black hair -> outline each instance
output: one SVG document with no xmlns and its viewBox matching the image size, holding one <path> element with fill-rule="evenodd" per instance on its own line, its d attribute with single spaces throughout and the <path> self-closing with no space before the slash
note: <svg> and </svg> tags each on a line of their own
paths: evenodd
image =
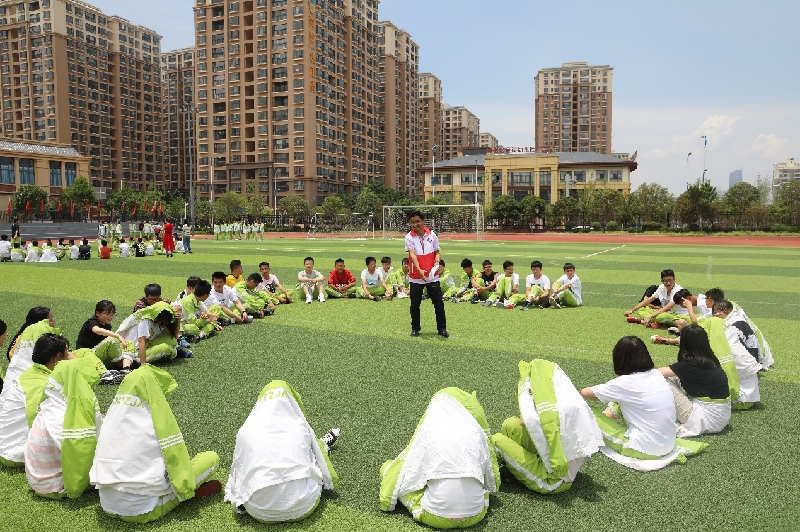
<svg viewBox="0 0 800 532">
<path fill-rule="evenodd" d="M 0 240 L 1 240 L 5 241 L 9 239 L 8 235 L 4 234 L 0 235 Z"/>
<path fill-rule="evenodd" d="M 312 257 L 309 256 L 304 259 L 304 263 L 309 260 L 312 261 L 313 264 L 314 260 Z"/>
<path fill-rule="evenodd" d="M 38 246 L 39 244 L 38 239 L 33 239 L 32 242 L 33 246 Z"/>
<path fill-rule="evenodd" d="M 671 269 L 666 269 L 661 271 L 660 277 L 662 280 L 666 277 L 675 277 L 675 272 Z"/>
<path fill-rule="evenodd" d="M 720 301 L 725 299 L 724 291 L 717 287 L 716 287 L 707 291 L 705 294 L 706 297 L 711 299 L 716 302 L 716 301 Z"/>
<path fill-rule="evenodd" d="M 156 317 L 154 321 L 159 324 L 163 324 L 170 332 L 174 336 L 178 326 L 177 320 L 175 320 L 174 311 L 170 308 L 161 311 Z"/>
<path fill-rule="evenodd" d="M 511 266 L 514 266 L 514 263 L 511 261 L 509 260 L 505 260 L 502 265 L 503 269 L 504 270 Z"/>
<path fill-rule="evenodd" d="M 95 313 L 102 313 L 107 311 L 116 312 L 115 304 L 109 300 L 101 300 L 96 304 L 95 309 Z"/>
<path fill-rule="evenodd" d="M 648 371 L 655 368 L 654 363 L 644 342 L 639 338 L 635 336 L 627 336 L 620 339 L 615 346 L 612 353 L 614 372 L 617 376 L 628 375 L 634 373 Z"/>
<path fill-rule="evenodd" d="M 34 345 L 32 356 L 32 361 L 37 364 L 46 365 L 52 361 L 57 356 L 64 353 L 69 347 L 69 342 L 65 337 L 51 333 L 45 333 L 37 339 Z"/>
<path fill-rule="evenodd" d="M 227 277 L 226 274 L 220 271 L 219 271 L 212 273 L 212 281 L 217 279 L 226 280 Z"/>
<path fill-rule="evenodd" d="M 568 262 L 564 264 L 563 269 L 565 271 L 569 269 L 575 270 L 576 269 L 574 264 L 570 262 Z"/>
<path fill-rule="evenodd" d="M 386 256 L 385 256 L 381 258 L 381 263 L 384 264 L 388 263 L 390 264 L 392 260 L 391 259 L 390 257 Z"/>
<path fill-rule="evenodd" d="M 473 264 L 471 260 L 467 258 L 464 258 L 461 262 L 461 268 L 468 268 L 473 266 Z"/>
<path fill-rule="evenodd" d="M 74 239 L 70 239 L 69 241 L 70 245 L 74 245 L 75 242 Z"/>
<path fill-rule="evenodd" d="M 673 296 L 673 302 L 678 305 L 680 305 L 682 300 L 686 299 L 692 295 L 688 289 L 683 288 L 677 292 Z"/>
<path fill-rule="evenodd" d="M 195 288 L 201 280 L 198 276 L 190 276 L 187 280 L 187 287 Z"/>
<path fill-rule="evenodd" d="M 105 240 L 101 240 L 101 246 L 105 247 L 106 246 L 108 245 L 107 240 L 103 239 Z"/>
<path fill-rule="evenodd" d="M 424 221 L 425 217 L 423 213 L 419 210 L 413 210 L 408 213 L 408 220 L 409 220 L 414 217 L 418 217 L 421 218 L 419 219 Z"/>
<path fill-rule="evenodd" d="M 489 259 L 483 261 L 482 266 L 484 267 L 488 265 L 491 266 L 492 264 L 492 263 Z"/>
<path fill-rule="evenodd" d="M 209 295 L 212 289 L 211 285 L 208 281 L 200 280 L 195 287 L 194 292 L 195 297 Z"/>
<path fill-rule="evenodd" d="M 64 241 L 64 239 L 62 236 L 60 239 L 59 237 L 58 243 L 59 245 L 63 245 Z"/>
<path fill-rule="evenodd" d="M 10 342 L 7 352 L 7 357 L 10 361 L 10 352 L 17 339 L 24 331 L 27 327 L 44 320 L 50 315 L 51 309 L 47 307 L 39 306 L 40 307 L 35 307 L 29 310 L 26 316 L 25 322 Z"/>
<path fill-rule="evenodd" d="M 732 303 L 727 300 L 723 299 L 718 301 L 715 300 L 713 310 L 721 312 L 728 314 L 733 311 L 734 307 Z"/>
<path fill-rule="evenodd" d="M 241 260 L 235 259 L 230 261 L 230 265 L 229 266 L 231 271 L 233 271 L 234 268 L 242 266 Z"/>
<path fill-rule="evenodd" d="M 365 265 L 369 265 L 370 262 L 377 262 L 375 257 L 371 256 L 367 256 L 365 260 Z"/>
<path fill-rule="evenodd" d="M 270 267 L 270 266 L 269 262 L 263 262 L 259 263 L 259 268 L 263 267 L 264 266 Z"/>
<path fill-rule="evenodd" d="M 438 263 L 440 267 L 445 267 L 445 261 L 440 259 Z"/>
<path fill-rule="evenodd" d="M 341 263 L 343 264 L 345 263 L 344 259 L 340 258 L 337 258 L 334 263 L 335 264 Z"/>
<path fill-rule="evenodd" d="M 144 291 L 145 296 L 153 296 L 160 297 L 162 293 L 161 286 L 158 284 L 153 283 L 145 286 Z"/>
<path fill-rule="evenodd" d="M 247 281 L 253 282 L 259 284 L 262 280 L 262 278 L 260 273 L 252 273 L 247 277 Z"/>
<path fill-rule="evenodd" d="M 82 241 L 82 245 L 88 245 L 88 241 L 85 237 Z"/>
<path fill-rule="evenodd" d="M 406 257 L 407 258 L 403 258 L 401 262 L 401 265 L 405 265 L 410 263 L 409 259 Z"/>
<path fill-rule="evenodd" d="M 52 242 L 51 238 L 47 238 L 46 241 L 46 242 L 48 246 L 52 246 L 53 245 Z"/>
<path fill-rule="evenodd" d="M 533 268 L 537 267 L 541 269 L 543 267 L 542 262 L 538 260 L 535 260 L 530 263 L 530 267 Z"/>
<path fill-rule="evenodd" d="M 1 318 L 0 321 L 0 336 L 7 332 L 7 325 Z"/>
<path fill-rule="evenodd" d="M 681 338 L 677 360 L 680 362 L 685 361 L 690 361 L 701 367 L 710 368 L 717 368 L 722 366 L 711 348 L 709 339 L 705 330 L 700 325 L 690 325 L 681 329 Z"/>
</svg>

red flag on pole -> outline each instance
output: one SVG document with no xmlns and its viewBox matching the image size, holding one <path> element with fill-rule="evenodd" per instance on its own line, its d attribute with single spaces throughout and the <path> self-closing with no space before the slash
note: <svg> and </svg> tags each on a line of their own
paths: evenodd
<svg viewBox="0 0 800 532">
<path fill-rule="evenodd" d="M 58 212 L 60 213 L 62 209 L 62 205 L 61 201 L 59 201 L 58 206 Z"/>
<path fill-rule="evenodd" d="M 74 215 L 74 203 L 71 199 L 70 204 L 70 216 L 73 217 Z"/>
<path fill-rule="evenodd" d="M 91 209 L 90 205 L 88 201 L 85 202 L 85 207 L 87 214 L 89 214 Z"/>
<path fill-rule="evenodd" d="M 97 205 L 98 215 L 100 214 L 101 208 L 100 200 L 97 200 Z"/>
<path fill-rule="evenodd" d="M 163 215 L 163 202 L 159 202 L 159 214 L 162 215 Z"/>
<path fill-rule="evenodd" d="M 44 201 L 42 198 L 40 201 L 40 213 L 43 213 L 44 207 Z"/>
<path fill-rule="evenodd" d="M 25 206 L 26 213 L 29 213 L 30 211 L 30 201 L 26 201 L 26 208 Z"/>
<path fill-rule="evenodd" d="M 7 208 L 7 212 L 8 216 L 10 216 L 12 211 L 11 206 L 11 199 L 10 196 L 8 201 Z"/>
<path fill-rule="evenodd" d="M 151 213 L 154 214 L 156 213 L 156 206 L 157 208 L 156 202 L 154 202 L 151 209 Z"/>
<path fill-rule="evenodd" d="M 136 214 L 138 207 L 138 203 L 137 201 L 134 205 L 133 211 L 132 212 L 132 216 Z"/>
</svg>

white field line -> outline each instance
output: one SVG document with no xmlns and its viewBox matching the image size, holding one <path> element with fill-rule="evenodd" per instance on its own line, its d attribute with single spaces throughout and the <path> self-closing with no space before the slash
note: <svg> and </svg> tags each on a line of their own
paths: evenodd
<svg viewBox="0 0 800 532">
<path fill-rule="evenodd" d="M 620 249 L 626 247 L 626 244 L 621 246 L 609 249 L 600 252 L 594 253 L 580 258 L 587 258 L 606 253 L 615 250 Z"/>
<path fill-rule="evenodd" d="M 707 280 L 709 283 L 712 279 L 712 256 L 708 256 L 708 261 L 706 274 Z"/>
</svg>

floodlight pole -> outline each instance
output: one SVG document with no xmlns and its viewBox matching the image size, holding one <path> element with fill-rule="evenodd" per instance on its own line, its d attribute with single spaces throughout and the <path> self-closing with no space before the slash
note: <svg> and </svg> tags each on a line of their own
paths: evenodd
<svg viewBox="0 0 800 532">
<path fill-rule="evenodd" d="M 478 202 L 478 182 L 477 184 L 478 178 L 478 162 L 476 158 L 475 163 L 475 185 L 474 183 L 475 189 L 475 203 L 477 206 Z"/>
<path fill-rule="evenodd" d="M 432 192 L 431 197 L 435 196 L 435 160 L 437 145 L 433 145 L 432 150 L 432 177 L 431 181 L 432 185 Z"/>
</svg>

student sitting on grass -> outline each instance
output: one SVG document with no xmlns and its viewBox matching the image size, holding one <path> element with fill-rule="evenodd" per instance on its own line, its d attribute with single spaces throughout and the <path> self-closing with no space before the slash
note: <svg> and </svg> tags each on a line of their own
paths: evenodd
<svg viewBox="0 0 800 532">
<path fill-rule="evenodd" d="M 567 376 L 556 363 L 540 359 L 519 363 L 520 377 L 517 388 L 520 416 L 506 419 L 499 434 L 495 434 L 491 439 L 499 458 L 516 478 L 531 490 L 546 494 L 563 492 L 570 488 L 581 466 L 603 445 L 603 438 L 593 413 Z"/>
<path fill-rule="evenodd" d="M 11 261 L 11 242 L 10 242 L 7 234 L 2 234 L 0 237 L 0 262 L 7 262 Z"/>
<path fill-rule="evenodd" d="M 7 324 L 0 318 L 0 348 L 5 344 L 7 337 Z M 1 369 L 0 372 L 0 394 L 2 393 L 4 381 Z"/>
<path fill-rule="evenodd" d="M 105 240 L 101 240 L 101 246 L 99 249 L 99 259 L 111 259 L 112 248 L 108 246 L 108 242 Z"/>
<path fill-rule="evenodd" d="M 298 294 L 305 294 L 307 305 L 312 302 L 314 294 L 316 294 L 320 303 L 324 303 L 325 299 L 323 295 L 324 291 L 324 278 L 320 272 L 313 269 L 314 265 L 314 260 L 311 256 L 304 259 L 304 270 L 300 271 L 297 278 L 299 283 L 296 290 Z"/>
<path fill-rule="evenodd" d="M 716 302 L 721 301 L 725 299 L 724 294 L 721 289 L 713 289 L 706 293 L 707 304 L 714 308 L 714 314 L 725 318 L 727 323 L 741 329 L 741 333 L 745 338 L 749 336 L 746 327 L 739 327 L 739 323 L 743 322 L 750 328 L 757 338 L 759 350 L 758 359 L 762 366 L 762 370 L 767 370 L 774 362 L 771 349 L 761 331 L 740 306 L 733 301 L 729 301 L 732 310 L 728 311 L 728 304 L 721 307 L 719 313 L 716 310 Z M 752 345 L 752 341 L 748 342 Z"/>
<path fill-rule="evenodd" d="M 530 309 L 532 304 L 540 308 L 546 308 L 549 304 L 549 298 L 551 286 L 549 278 L 542 273 L 542 265 L 541 261 L 535 260 L 531 262 L 531 274 L 526 277 L 526 288 L 525 301 L 520 309 L 525 311 Z"/>
<path fill-rule="evenodd" d="M 261 318 L 272 315 L 275 309 L 275 306 L 267 292 L 257 288 L 262 279 L 260 273 L 254 273 L 249 275 L 246 279 L 236 284 L 234 288 L 247 313 L 256 318 Z"/>
<path fill-rule="evenodd" d="M 519 293 L 519 274 L 514 272 L 514 263 L 509 260 L 503 261 L 503 273 L 497 277 L 497 281 L 496 290 L 494 296 L 486 301 L 484 305 L 489 306 L 494 305 L 498 308 L 502 308 L 513 309 L 515 305 L 519 304 L 525 301 L 525 297 Z"/>
<path fill-rule="evenodd" d="M 67 339 L 57 334 L 45 333 L 38 337 L 32 350 L 30 367 L 14 377 L 8 376 L 3 392 L 0 396 L 0 464 L 11 467 L 24 467 L 24 451 L 29 429 L 35 418 L 39 405 L 44 398 L 44 389 L 53 370 L 60 361 L 72 358 L 68 350 L 69 346 Z M 20 360 L 24 355 L 18 354 L 14 359 Z"/>
<path fill-rule="evenodd" d="M 299 521 L 309 516 L 319 504 L 322 490 L 333 490 L 339 481 L 329 457 L 329 452 L 339 437 L 340 429 L 332 428 L 317 440 L 306 418 L 302 399 L 292 386 L 283 381 L 273 381 L 263 388 L 252 411 L 237 434 L 231 469 L 225 489 L 225 501 L 231 503 L 237 513 L 248 514 L 258 521 L 268 523 Z"/>
<path fill-rule="evenodd" d="M 392 260 L 389 256 L 385 256 L 381 258 L 381 274 L 384 280 L 395 270 L 392 266 Z"/>
<path fill-rule="evenodd" d="M 42 252 L 40 262 L 49 263 L 54 263 L 58 261 L 58 258 L 56 252 L 56 248 L 52 245 L 52 241 L 49 239 L 47 239 L 48 244 L 42 248 Z"/>
<path fill-rule="evenodd" d="M 619 340 L 615 346 L 612 355 L 614 372 L 618 377 L 606 383 L 583 389 L 581 393 L 582 397 L 609 403 L 607 409 L 595 415 L 607 445 L 600 450 L 608 457 L 625 466 L 642 471 L 659 469 L 689 454 L 695 454 L 705 449 L 707 444 L 676 439 L 677 431 L 675 402 L 667 382 L 655 367 L 645 344 L 639 337 L 627 336 Z"/>
<path fill-rule="evenodd" d="M 221 483 L 215 480 L 203 483 L 219 464 L 219 456 L 214 452 L 203 452 L 190 459 L 183 436 L 166 398 L 178 385 L 166 371 L 150 365 L 145 365 L 130 373 L 122 383 L 103 421 L 90 474 L 90 480 L 99 492 L 100 504 L 105 512 L 126 522 L 147 523 L 162 517 L 188 499 L 213 495 L 221 490 Z"/>
<path fill-rule="evenodd" d="M 376 269 L 376 261 L 375 257 L 370 256 L 365 259 L 366 268 L 361 273 L 361 286 L 357 291 L 358 297 L 375 301 L 379 301 L 384 297 L 389 301 L 391 298 L 391 292 L 388 288 L 385 281 L 381 270 Z"/>
<path fill-rule="evenodd" d="M 661 283 L 653 295 L 645 299 L 624 313 L 629 323 L 638 323 L 648 326 L 655 323 L 654 328 L 659 325 L 665 327 L 676 327 L 675 320 L 684 319 L 688 316 L 688 311 L 674 302 L 674 295 L 683 288 L 675 282 L 675 275 L 673 269 L 666 269 L 661 272 Z M 660 301 L 660 308 L 654 310 L 648 306 L 655 300 Z"/>
<path fill-rule="evenodd" d="M 81 245 L 78 247 L 79 253 L 78 260 L 91 260 L 91 247 L 88 242 L 87 238 L 83 238 Z"/>
<path fill-rule="evenodd" d="M 70 239 L 68 249 L 70 257 L 70 260 L 79 260 L 79 247 L 75 244 L 75 240 L 74 239 Z"/>
<path fill-rule="evenodd" d="M 127 340 L 121 335 L 113 331 L 111 325 L 116 313 L 116 308 L 110 300 L 101 300 L 95 306 L 94 316 L 85 322 L 79 332 L 76 344 L 76 349 L 92 349 L 97 357 L 103 362 L 106 367 L 114 367 L 124 370 L 130 368 L 133 361 L 135 347 L 133 342 Z"/>
<path fill-rule="evenodd" d="M 253 318 L 249 316 L 242 302 L 240 301 L 236 290 L 226 285 L 226 275 L 222 272 L 214 272 L 212 275 L 212 283 L 213 289 L 211 292 L 212 305 L 214 303 L 218 304 L 224 316 L 222 316 L 222 324 L 226 324 L 225 319 L 227 316 L 227 324 L 242 323 L 251 323 Z"/>
<path fill-rule="evenodd" d="M 25 253 L 20 246 L 20 243 L 14 241 L 10 254 L 10 258 L 12 262 L 25 262 Z"/>
<path fill-rule="evenodd" d="M 176 318 L 175 311 L 168 303 L 159 301 L 134 313 L 124 320 L 117 331 L 125 340 L 133 342 L 135 347 L 135 361 L 142 365 L 166 358 L 171 359 L 177 356 L 181 358 L 188 358 L 192 357 L 192 352 L 181 347 L 177 347 L 177 340 L 180 335 L 180 316 Z"/>
<path fill-rule="evenodd" d="M 145 243 L 144 256 L 154 256 L 155 254 L 155 247 L 152 241 L 148 241 Z"/>
<path fill-rule="evenodd" d="M 471 303 L 476 304 L 492 297 L 496 288 L 498 273 L 493 271 L 491 261 L 487 259 L 482 262 L 482 271 L 473 279 L 473 285 L 475 288 L 475 292 L 470 301 Z"/>
<path fill-rule="evenodd" d="M 579 277 L 575 273 L 575 264 L 567 262 L 563 267 L 564 274 L 557 281 L 552 284 L 552 292 L 549 298 L 550 305 L 558 309 L 563 306 L 570 307 L 577 307 L 582 305 L 582 283 Z"/>
<path fill-rule="evenodd" d="M 68 250 L 68 246 L 64 243 L 64 237 L 60 238 L 56 247 L 56 256 L 57 260 L 61 260 L 65 258 Z"/>
<path fill-rule="evenodd" d="M 242 264 L 240 260 L 235 259 L 230 261 L 229 268 L 231 273 L 226 277 L 226 284 L 228 287 L 233 288 L 240 282 L 244 281 L 243 272 L 243 268 Z"/>
<path fill-rule="evenodd" d="M 212 288 L 210 282 L 191 276 L 187 281 L 187 289 L 180 294 L 185 294 L 180 300 L 182 311 L 182 321 L 183 333 L 192 341 L 197 342 L 205 339 L 224 329 L 220 324 L 220 318 L 225 316 L 219 305 L 209 301 Z"/>
<path fill-rule="evenodd" d="M 39 337 L 47 333 L 60 334 L 59 330 L 54 327 L 54 318 L 50 309 L 46 307 L 35 307 L 28 312 L 25 322 L 12 340 L 7 353 L 10 361 L 4 378 L 7 383 L 11 382 L 34 364 L 32 357 L 35 344 Z"/>
<path fill-rule="evenodd" d="M 160 284 L 152 283 L 144 286 L 144 296 L 137 301 L 134 306 L 133 312 L 137 311 L 152 305 L 160 301 L 161 302 L 170 303 L 170 301 L 162 297 L 162 290 Z"/>
<path fill-rule="evenodd" d="M 398 501 L 406 507 L 416 521 L 434 528 L 465 528 L 475 525 L 486 516 L 489 503 L 489 494 L 498 492 L 501 480 L 494 447 L 488 440 L 489 427 L 484 412 L 475 395 L 456 388 L 445 388 L 434 395 L 410 442 L 397 458 L 386 462 L 381 466 L 380 509 L 387 512 L 394 510 Z"/>
<path fill-rule="evenodd" d="M 461 262 L 462 273 L 457 284 L 449 289 L 445 295 L 454 303 L 458 303 L 464 300 L 470 300 L 475 293 L 475 287 L 473 283 L 474 278 L 479 274 L 474 271 L 472 261 L 465 257 Z"/>
<path fill-rule="evenodd" d="M 78 358 L 73 360 L 63 360 L 55 366 L 44 389 L 43 401 L 29 431 L 24 454 L 26 476 L 31 489 L 40 496 L 55 499 L 80 497 L 90 486 L 89 473 L 94 456 L 98 433 L 102 424 L 102 417 L 97 399 L 91 387 L 99 381 L 93 362 L 87 358 Z"/>
<path fill-rule="evenodd" d="M 440 259 L 438 265 L 439 263 L 439 270 L 438 270 L 440 286 L 443 295 L 442 300 L 445 301 L 449 300 L 449 296 L 445 296 L 445 294 L 452 289 L 456 288 L 456 284 L 453 278 L 452 274 L 446 266 L 445 261 Z"/>
<path fill-rule="evenodd" d="M 729 422 L 731 415 L 731 399 L 727 376 L 711 347 L 705 330 L 697 325 L 691 325 L 682 329 L 680 347 L 678 354 L 677 363 L 658 369 L 665 378 L 674 398 L 679 437 L 690 437 L 708 433 L 716 433 L 722 431 Z"/>
<path fill-rule="evenodd" d="M 409 272 L 410 272 L 409 260 L 407 257 L 402 259 L 401 265 L 401 269 L 393 271 L 385 280 L 387 287 L 391 288 L 393 295 L 399 298 L 409 298 L 410 280 Z"/>
<path fill-rule="evenodd" d="M 261 262 L 259 265 L 259 270 L 263 279 L 258 286 L 266 291 L 273 299 L 272 303 L 279 304 L 288 304 L 292 302 L 291 296 L 279 281 L 277 277 L 270 272 L 270 264 L 267 262 Z"/>
<path fill-rule="evenodd" d="M 122 258 L 127 258 L 131 256 L 130 248 L 129 244 L 126 242 L 125 238 L 122 238 L 119 245 L 119 256 Z"/>
<path fill-rule="evenodd" d="M 143 237 L 138 237 L 134 246 L 134 251 L 135 257 L 144 257 L 146 256 L 145 252 L 146 246 L 142 238 Z"/>
<path fill-rule="evenodd" d="M 356 298 L 356 280 L 351 271 L 345 268 L 345 261 L 341 258 L 335 259 L 334 269 L 330 272 L 325 290 L 326 295 L 330 298 L 338 299 L 341 298 Z"/>
<path fill-rule="evenodd" d="M 25 261 L 27 263 L 31 263 L 40 262 L 41 256 L 41 250 L 39 246 L 38 240 L 33 240 L 27 250 Z"/>
</svg>

